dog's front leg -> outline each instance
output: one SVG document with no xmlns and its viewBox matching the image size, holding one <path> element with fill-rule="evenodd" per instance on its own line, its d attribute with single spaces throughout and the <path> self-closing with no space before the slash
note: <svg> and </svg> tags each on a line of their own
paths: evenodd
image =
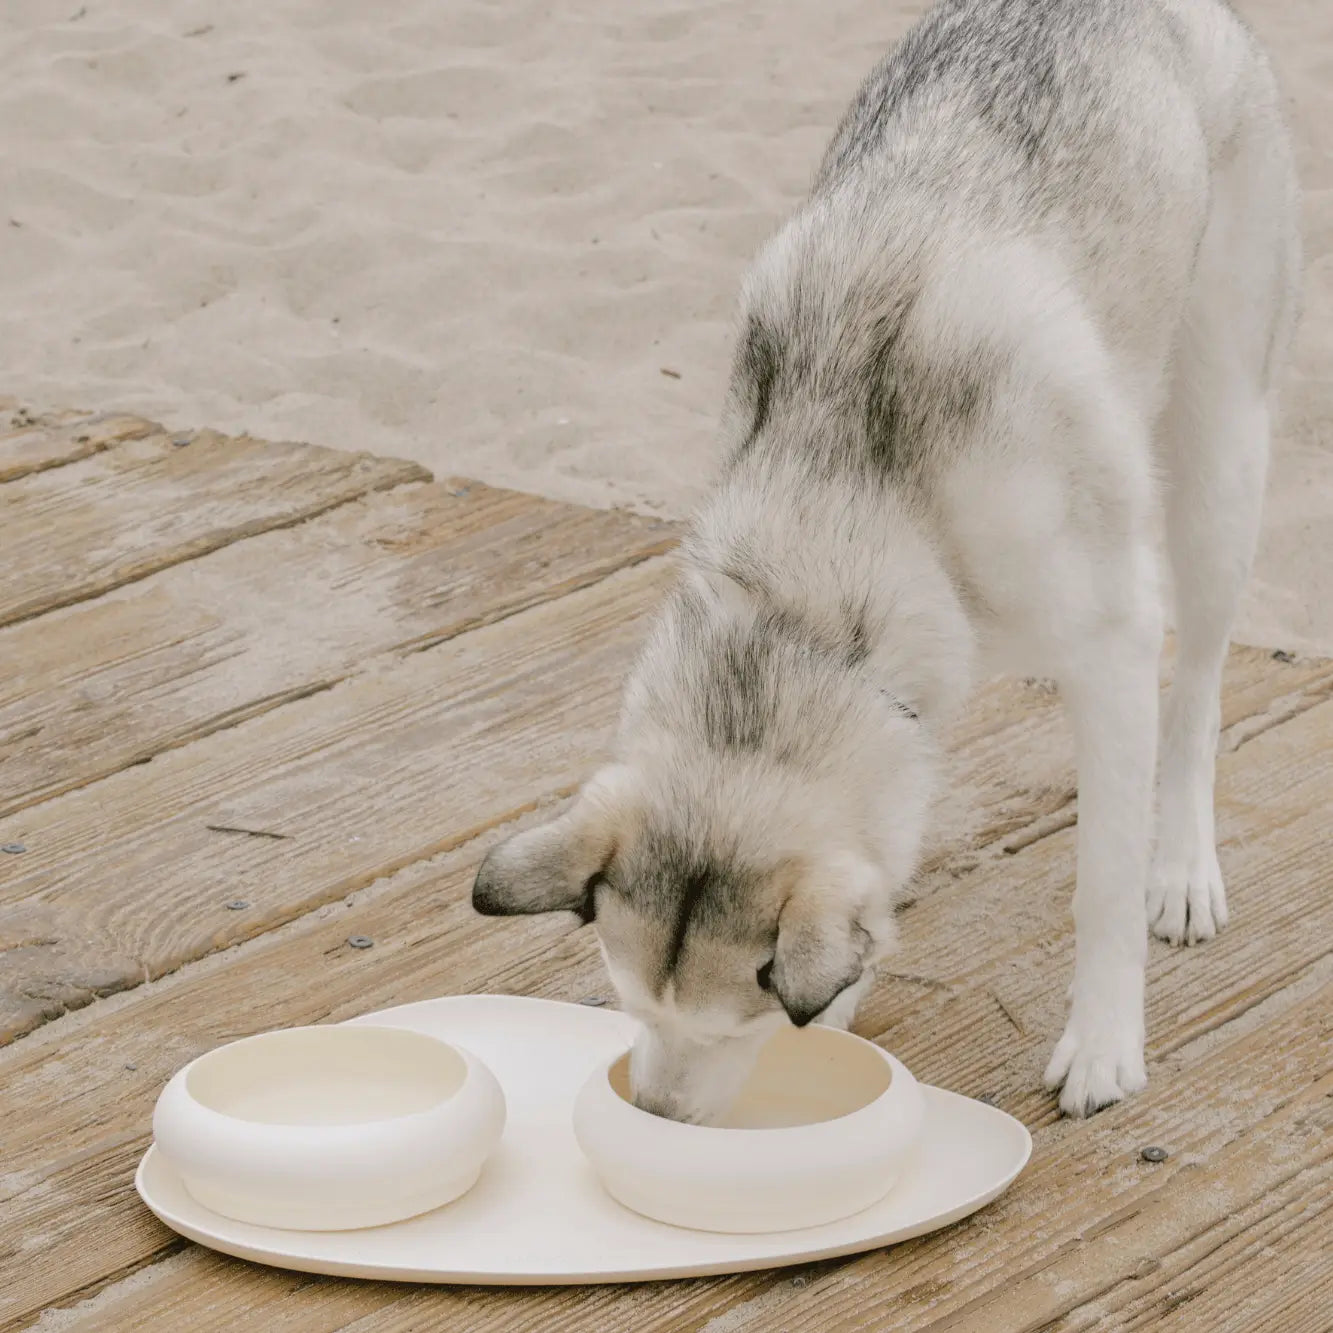
<svg viewBox="0 0 1333 1333">
<path fill-rule="evenodd" d="M 1094 636 L 1061 681 L 1075 737 L 1079 790 L 1077 881 L 1074 903 L 1076 937 L 1074 974 L 1067 1025 L 1045 1072 L 1047 1087 L 1064 1087 L 1059 1102 L 1066 1115 L 1086 1116 L 1140 1088 L 1147 1082 L 1144 1066 L 1144 972 L 1147 944 L 1144 892 L 1148 871 L 1157 726 L 1160 617 L 1154 609 L 1117 626 L 1116 632 Z"/>
</svg>

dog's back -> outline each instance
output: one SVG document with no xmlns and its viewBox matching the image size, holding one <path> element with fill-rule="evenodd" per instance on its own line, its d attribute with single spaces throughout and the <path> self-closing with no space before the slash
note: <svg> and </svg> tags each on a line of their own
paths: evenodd
<svg viewBox="0 0 1333 1333">
<path fill-rule="evenodd" d="M 1148 420 L 1162 404 L 1169 361 L 1219 172 L 1247 149 L 1258 171 L 1251 188 L 1290 194 L 1290 172 L 1274 87 L 1264 57 L 1242 24 L 1219 0 L 944 0 L 867 78 L 828 147 L 809 200 L 761 254 L 747 284 L 730 422 L 731 448 L 741 457 L 785 410 L 835 414 L 840 429 L 805 432 L 867 465 L 872 473 L 918 474 L 942 450 L 956 449 L 993 395 L 1015 339 L 1036 352 L 1045 336 L 1057 340 L 1050 354 L 1067 360 L 1089 339 L 1110 358 L 1119 389 Z"/>
</svg>

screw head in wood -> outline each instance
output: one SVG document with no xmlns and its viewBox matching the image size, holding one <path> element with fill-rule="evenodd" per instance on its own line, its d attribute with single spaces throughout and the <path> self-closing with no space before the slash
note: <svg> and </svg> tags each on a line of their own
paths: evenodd
<svg viewBox="0 0 1333 1333">
<path fill-rule="evenodd" d="M 0 846 L 0 851 L 6 854 L 15 855 L 24 853 L 27 849 L 25 844 L 18 842 L 12 842 Z"/>
<path fill-rule="evenodd" d="M 1159 1163 L 1165 1161 L 1169 1156 L 1168 1151 L 1158 1146 L 1146 1146 L 1140 1150 L 1140 1156 L 1143 1161 L 1151 1163 Z"/>
<path fill-rule="evenodd" d="M 354 935 L 347 938 L 347 944 L 354 949 L 367 949 L 373 947 L 374 941 L 369 937 L 362 935 Z"/>
<path fill-rule="evenodd" d="M 236 899 L 228 902 L 224 905 L 226 910 L 233 911 L 243 910 L 249 907 L 251 903 L 247 900 Z"/>
</svg>

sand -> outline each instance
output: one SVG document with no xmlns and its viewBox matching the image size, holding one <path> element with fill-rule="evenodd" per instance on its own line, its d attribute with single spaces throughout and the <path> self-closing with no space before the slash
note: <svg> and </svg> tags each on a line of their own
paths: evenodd
<svg viewBox="0 0 1333 1333">
<path fill-rule="evenodd" d="M 735 292 L 748 257 L 803 193 L 822 146 L 862 74 L 923 7 L 903 0 L 824 0 L 773 6 L 761 0 L 565 0 L 232 1 L 6 0 L 0 20 L 0 386 L 31 405 L 132 409 L 175 426 L 202 425 L 415 458 L 433 468 L 567 499 L 675 515 L 687 511 L 708 484 L 730 345 Z M 1307 298 L 1275 458 L 1262 552 L 1237 635 L 1248 643 L 1333 653 L 1333 6 L 1326 0 L 1242 0 L 1241 6 L 1270 44 L 1288 96 L 1306 192 Z"/>
</svg>

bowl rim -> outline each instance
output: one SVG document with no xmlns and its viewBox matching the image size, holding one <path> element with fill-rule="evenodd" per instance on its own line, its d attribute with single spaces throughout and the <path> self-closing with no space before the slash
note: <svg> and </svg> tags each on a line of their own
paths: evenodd
<svg viewBox="0 0 1333 1333">
<path fill-rule="evenodd" d="M 620 1096 L 610 1081 L 610 1070 L 630 1053 L 631 1045 L 597 1067 L 585 1085 L 585 1091 L 594 1087 L 602 1100 L 605 1095 L 616 1109 L 610 1114 L 625 1115 L 625 1124 L 655 1134 L 659 1133 L 686 1142 L 691 1136 L 695 1147 L 728 1145 L 736 1149 L 773 1145 L 781 1147 L 794 1140 L 808 1146 L 853 1132 L 860 1127 L 858 1122 L 878 1120 L 886 1103 L 892 1099 L 920 1104 L 919 1086 L 914 1076 L 897 1058 L 876 1043 L 840 1029 L 828 1029 L 829 1034 L 869 1048 L 887 1065 L 890 1075 L 889 1086 L 874 1098 L 855 1109 L 827 1119 L 791 1126 L 730 1127 L 675 1121 L 644 1110 Z"/>
<path fill-rule="evenodd" d="M 169 1113 L 173 1100 L 187 1104 L 191 1115 L 208 1126 L 206 1133 L 210 1143 L 220 1144 L 230 1137 L 243 1135 L 251 1144 L 262 1141 L 273 1144 L 327 1147 L 364 1141 L 367 1135 L 380 1135 L 387 1129 L 396 1134 L 437 1120 L 443 1114 L 459 1114 L 471 1094 L 489 1071 L 483 1063 L 465 1048 L 428 1033 L 387 1024 L 330 1024 L 299 1025 L 255 1033 L 218 1045 L 189 1061 L 172 1076 L 159 1096 L 154 1118 L 155 1137 L 157 1130 L 157 1112 L 165 1103 Z M 312 1031 L 331 1032 L 344 1030 L 360 1032 L 388 1031 L 407 1034 L 447 1050 L 464 1062 L 464 1075 L 458 1086 L 446 1096 L 416 1111 L 333 1124 L 304 1121 L 278 1122 L 255 1120 L 221 1111 L 198 1099 L 189 1087 L 189 1075 L 200 1063 L 240 1046 L 264 1039 Z"/>
</svg>

